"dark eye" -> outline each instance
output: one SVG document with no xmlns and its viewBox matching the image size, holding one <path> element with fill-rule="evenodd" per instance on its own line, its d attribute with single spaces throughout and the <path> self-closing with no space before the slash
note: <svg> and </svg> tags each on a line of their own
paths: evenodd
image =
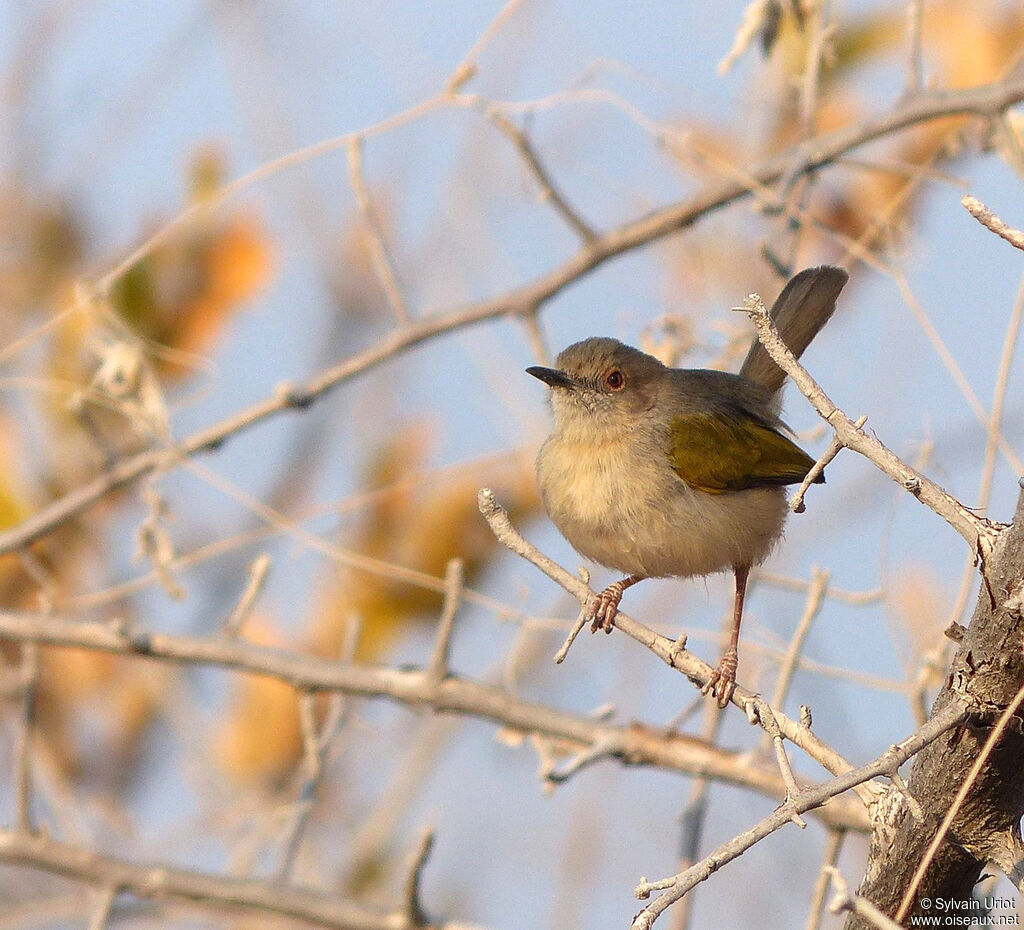
<svg viewBox="0 0 1024 930">
<path fill-rule="evenodd" d="M 611 390 L 616 391 L 621 390 L 625 385 L 625 379 L 621 371 L 617 369 L 612 369 L 605 377 L 605 383 Z"/>
</svg>

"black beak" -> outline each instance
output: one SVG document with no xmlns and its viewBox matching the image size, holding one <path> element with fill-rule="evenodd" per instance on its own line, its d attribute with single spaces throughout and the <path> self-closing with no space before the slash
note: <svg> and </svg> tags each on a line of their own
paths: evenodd
<svg viewBox="0 0 1024 930">
<path fill-rule="evenodd" d="M 561 370 L 536 366 L 526 368 L 526 372 L 544 382 L 553 388 L 570 388 L 574 386 L 572 379 Z"/>
</svg>

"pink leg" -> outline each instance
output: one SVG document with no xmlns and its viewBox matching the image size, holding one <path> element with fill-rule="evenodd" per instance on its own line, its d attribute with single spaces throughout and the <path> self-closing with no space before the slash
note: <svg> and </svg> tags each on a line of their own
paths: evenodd
<svg viewBox="0 0 1024 930">
<path fill-rule="evenodd" d="M 703 694 L 710 695 L 718 701 L 719 706 L 724 708 L 729 702 L 734 690 L 738 659 L 738 645 L 745 593 L 750 566 L 736 566 L 734 569 L 736 585 L 732 630 L 729 645 L 723 654 L 717 667 L 702 690 Z"/>
<path fill-rule="evenodd" d="M 612 631 L 614 618 L 617 612 L 624 590 L 640 581 L 644 580 L 644 576 L 638 575 L 632 575 L 609 585 L 599 594 L 595 598 L 590 605 L 588 617 L 591 621 L 591 633 L 595 632 L 599 629 L 603 629 L 607 634 Z"/>
</svg>

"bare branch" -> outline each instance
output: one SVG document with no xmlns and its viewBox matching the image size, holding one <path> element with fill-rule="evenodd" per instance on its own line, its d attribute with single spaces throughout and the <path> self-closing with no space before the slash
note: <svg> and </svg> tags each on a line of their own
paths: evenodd
<svg viewBox="0 0 1024 930">
<path fill-rule="evenodd" d="M 775 755 L 786 789 L 786 799 L 788 800 L 800 793 L 785 749 L 784 740 L 777 721 L 770 707 L 766 702 L 760 700 L 751 704 L 771 741 Z M 804 829 L 806 824 L 798 813 L 793 813 L 790 819 L 799 828 Z"/>
<path fill-rule="evenodd" d="M 829 868 L 835 866 L 846 834 L 839 831 L 830 831 L 827 836 L 822 868 L 816 881 L 805 930 L 820 930 L 821 921 L 825 904 L 825 897 L 829 889 L 831 875 Z"/>
<path fill-rule="evenodd" d="M 554 657 L 554 662 L 559 665 L 564 661 L 573 643 L 578 635 L 587 624 L 589 620 L 587 606 L 581 606 L 579 613 L 564 641 Z"/>
<path fill-rule="evenodd" d="M 181 457 L 188 457 L 217 448 L 229 438 L 285 411 L 303 410 L 343 382 L 424 341 L 488 319 L 520 314 L 537 308 L 589 272 L 611 258 L 686 228 L 710 213 L 754 194 L 747 180 L 766 187 L 797 166 L 797 174 L 818 169 L 866 143 L 918 124 L 953 115 L 973 114 L 992 118 L 1024 99 L 1024 75 L 1002 81 L 957 91 L 925 94 L 906 101 L 889 112 L 809 140 L 752 168 L 743 179 L 729 178 L 681 202 L 657 209 L 645 216 L 605 232 L 553 270 L 505 294 L 414 321 L 388 334 L 373 346 L 324 371 L 299 388 L 287 386 L 274 395 L 183 440 L 172 453 L 156 449 L 135 455 L 41 509 L 38 513 L 0 534 L 0 554 L 16 550 L 39 538 L 110 493 Z M 348 144 L 346 135 L 284 157 L 222 189 L 216 197 L 217 203 L 274 171 Z M 104 277 L 97 289 L 102 292 L 193 217 L 192 209 L 170 224 Z M 477 106 L 476 99 L 437 97 L 374 127 L 375 134 L 449 104 Z"/>
<path fill-rule="evenodd" d="M 814 565 L 812 569 L 812 577 L 803 612 L 788 646 L 771 699 L 772 706 L 781 708 L 784 704 L 805 641 L 812 623 L 819 613 L 824 602 L 830 578 L 829 572 Z"/>
<path fill-rule="evenodd" d="M 693 778 L 687 802 L 680 817 L 681 849 L 680 872 L 694 864 L 699 858 L 705 824 L 709 807 L 708 803 L 710 782 L 707 778 Z M 725 715 L 724 710 L 716 702 L 697 698 L 705 713 L 700 736 L 710 743 L 716 742 Z M 696 897 L 692 894 L 684 897 L 673 913 L 673 930 L 689 930 Z"/>
<path fill-rule="evenodd" d="M 410 866 L 405 887 L 404 902 L 405 911 L 409 921 L 412 926 L 426 925 L 427 921 L 421 906 L 421 883 L 423 870 L 427 862 L 434 843 L 434 831 L 428 828 L 423 834 L 417 847 Z"/>
<path fill-rule="evenodd" d="M 920 93 L 924 84 L 922 38 L 923 0 L 908 0 L 907 7 L 907 54 L 906 77 L 906 92 L 911 95 Z"/>
<path fill-rule="evenodd" d="M 224 876 L 176 868 L 164 863 L 142 864 L 100 854 L 92 850 L 67 844 L 42 835 L 28 835 L 0 829 L 0 862 L 24 865 L 104 888 L 117 888 L 142 898 L 175 899 L 210 908 L 228 907 L 256 915 L 281 915 L 315 926 L 347 930 L 412 930 L 422 925 L 411 920 L 404 911 L 377 911 L 351 901 L 294 885 Z M 457 930 L 457 923 L 439 922 L 430 925 L 440 929 Z"/>
<path fill-rule="evenodd" d="M 90 919 L 88 930 L 105 930 L 119 889 L 115 886 L 109 886 L 99 892 L 95 908 Z"/>
<path fill-rule="evenodd" d="M 751 764 L 744 754 L 726 751 L 694 738 L 635 723 L 622 727 L 517 698 L 501 689 L 450 673 L 437 687 L 423 669 L 350 664 L 252 644 L 242 640 L 180 636 L 126 630 L 104 623 L 71 621 L 46 615 L 0 613 L 0 639 L 73 647 L 124 655 L 140 655 L 164 661 L 206 664 L 270 676 L 289 683 L 299 691 L 334 691 L 346 694 L 386 698 L 432 710 L 482 718 L 523 733 L 542 733 L 576 747 L 588 747 L 602 740 L 613 740 L 622 749 L 613 756 L 622 764 L 654 766 L 689 774 L 699 774 L 747 787 L 776 799 L 786 791 L 778 772 Z M 828 823 L 860 831 L 867 827 L 862 806 L 833 804 L 821 813 Z M 797 725 L 779 720 L 784 733 Z M 817 738 L 807 733 L 808 746 Z M 831 760 L 842 758 L 829 749 Z"/>
<path fill-rule="evenodd" d="M 32 749 L 35 720 L 35 708 L 39 674 L 39 660 L 37 643 L 25 641 L 22 645 L 20 671 L 21 709 L 15 755 L 14 787 L 17 829 L 27 832 L 33 831 L 31 806 L 32 796 Z"/>
</svg>

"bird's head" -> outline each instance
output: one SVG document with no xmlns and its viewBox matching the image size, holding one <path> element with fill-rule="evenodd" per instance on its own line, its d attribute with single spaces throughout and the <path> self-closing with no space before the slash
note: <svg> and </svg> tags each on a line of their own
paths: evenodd
<svg viewBox="0 0 1024 930">
<path fill-rule="evenodd" d="M 611 338 L 593 337 L 569 346 L 558 355 L 555 368 L 533 367 L 525 369 L 528 373 L 546 383 L 551 389 L 551 403 L 558 429 L 566 430 L 611 431 L 626 428 L 655 404 L 660 384 L 668 369 L 654 357 Z"/>
</svg>

